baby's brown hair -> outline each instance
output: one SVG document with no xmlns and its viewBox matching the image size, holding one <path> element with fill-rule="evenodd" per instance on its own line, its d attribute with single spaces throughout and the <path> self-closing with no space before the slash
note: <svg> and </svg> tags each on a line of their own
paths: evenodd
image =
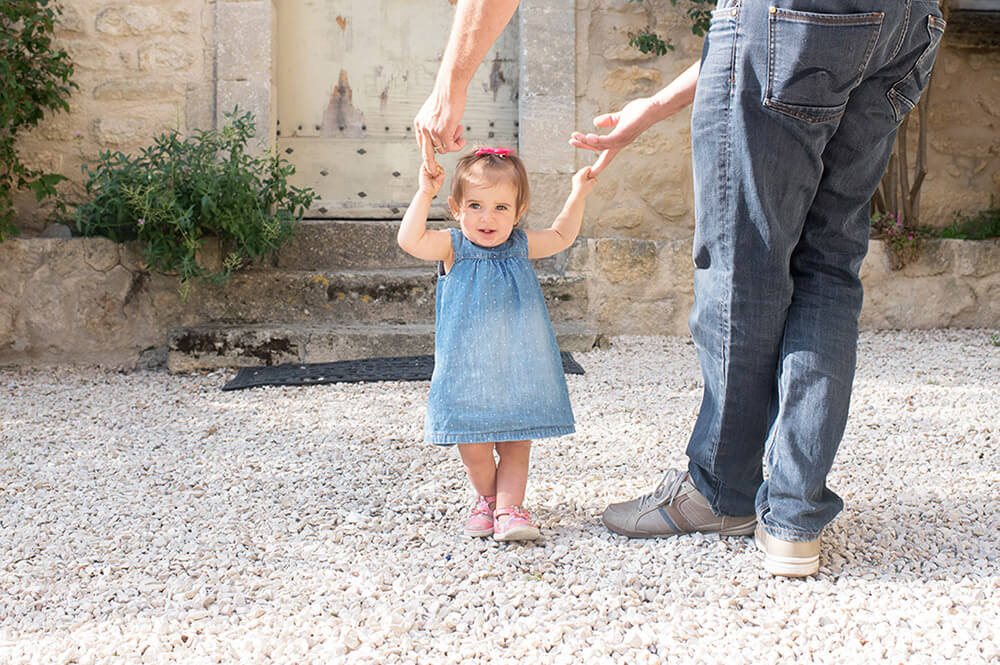
<svg viewBox="0 0 1000 665">
<path fill-rule="evenodd" d="M 452 196 L 460 205 L 464 199 L 465 184 L 469 180 L 483 179 L 492 184 L 504 179 L 514 185 L 517 190 L 517 196 L 515 204 L 515 214 L 519 217 L 527 210 L 529 203 L 529 188 L 527 174 L 524 164 L 512 151 L 478 148 L 460 159 L 455 170 L 452 189 Z"/>
</svg>

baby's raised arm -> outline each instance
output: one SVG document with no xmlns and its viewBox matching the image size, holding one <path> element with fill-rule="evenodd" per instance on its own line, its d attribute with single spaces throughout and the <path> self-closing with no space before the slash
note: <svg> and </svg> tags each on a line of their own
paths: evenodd
<svg viewBox="0 0 1000 665">
<path fill-rule="evenodd" d="M 421 168 L 419 180 L 420 186 L 405 213 L 397 234 L 397 242 L 404 251 L 417 258 L 435 261 L 450 261 L 453 252 L 450 233 L 446 230 L 427 230 L 426 225 L 427 218 L 433 198 L 440 190 L 444 181 L 444 170 L 440 165 L 434 164 L 436 173 L 431 174 L 426 163 Z"/>
<path fill-rule="evenodd" d="M 528 240 L 529 258 L 543 258 L 553 255 L 570 247 L 576 239 L 580 231 L 585 205 L 586 197 L 597 183 L 597 178 L 591 172 L 591 167 L 587 166 L 577 172 L 572 179 L 572 190 L 562 210 L 550 227 L 542 231 L 525 231 Z"/>
</svg>

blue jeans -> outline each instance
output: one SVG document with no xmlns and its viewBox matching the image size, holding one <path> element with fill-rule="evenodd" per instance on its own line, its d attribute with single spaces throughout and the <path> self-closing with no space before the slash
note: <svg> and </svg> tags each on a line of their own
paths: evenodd
<svg viewBox="0 0 1000 665">
<path fill-rule="evenodd" d="M 863 297 L 859 271 L 869 240 L 869 202 L 888 163 L 898 126 L 925 89 L 944 28 L 937 2 L 916 0 L 720 0 L 706 38 L 693 110 L 692 131 L 696 216 L 694 246 L 695 302 L 689 321 L 706 384 L 701 409 L 687 449 L 691 479 L 718 514 L 740 516 L 755 513 L 770 535 L 793 541 L 814 539 L 844 506 L 825 483 L 845 428 L 855 368 L 858 322 Z M 769 477 L 765 483 L 761 467 L 766 454 Z"/>
</svg>

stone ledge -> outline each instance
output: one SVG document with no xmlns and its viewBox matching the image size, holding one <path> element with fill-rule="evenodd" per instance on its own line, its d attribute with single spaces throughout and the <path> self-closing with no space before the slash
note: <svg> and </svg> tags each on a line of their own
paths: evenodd
<svg viewBox="0 0 1000 665">
<path fill-rule="evenodd" d="M 884 241 L 872 241 L 869 253 L 862 267 L 861 276 L 866 291 L 860 326 L 865 329 L 920 329 L 945 327 L 1000 328 L 1000 239 L 974 241 L 950 239 L 935 239 L 927 242 L 917 260 L 896 271 L 892 271 Z"/>
<path fill-rule="evenodd" d="M 82 363 L 134 368 L 167 348 L 167 328 L 196 325 L 205 320 L 204 304 L 195 296 L 187 303 L 180 302 L 174 279 L 142 270 L 142 259 L 133 247 L 117 245 L 102 238 L 12 239 L 0 243 L 0 364 Z M 898 271 L 891 270 L 883 242 L 874 240 L 861 272 L 867 294 L 860 324 L 867 329 L 911 329 L 945 327 L 1000 328 L 1000 241 L 930 240 L 920 259 Z M 692 303 L 690 240 L 655 241 L 623 238 L 581 238 L 565 259 L 566 273 L 584 279 L 590 320 L 603 334 L 686 334 L 687 318 Z"/>
</svg>

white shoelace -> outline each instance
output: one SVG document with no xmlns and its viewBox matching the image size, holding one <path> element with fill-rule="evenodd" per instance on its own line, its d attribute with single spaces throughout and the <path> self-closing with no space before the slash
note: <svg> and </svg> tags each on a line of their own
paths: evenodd
<svg viewBox="0 0 1000 665">
<path fill-rule="evenodd" d="M 665 474 L 663 478 L 655 490 L 650 494 L 646 496 L 646 506 L 651 502 L 655 505 L 670 505 L 679 493 L 684 480 L 688 472 L 683 469 L 670 469 Z"/>
</svg>

